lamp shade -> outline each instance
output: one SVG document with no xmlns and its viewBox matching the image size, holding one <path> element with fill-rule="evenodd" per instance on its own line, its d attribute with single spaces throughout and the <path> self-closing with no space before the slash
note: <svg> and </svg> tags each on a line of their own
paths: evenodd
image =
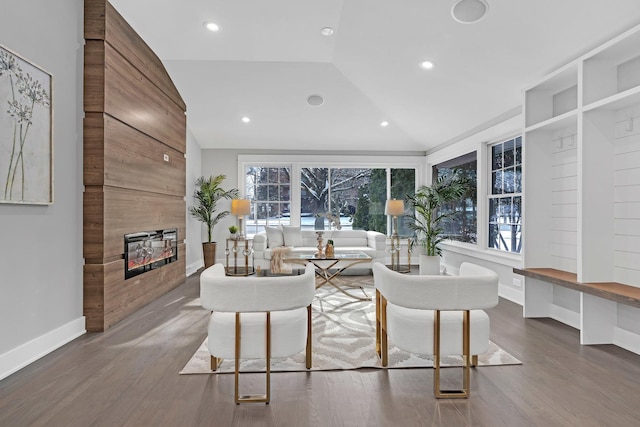
<svg viewBox="0 0 640 427">
<path fill-rule="evenodd" d="M 398 216 L 404 214 L 404 202 L 401 200 L 391 199 L 386 201 L 385 210 L 385 214 L 388 215 Z"/>
<path fill-rule="evenodd" d="M 232 215 L 240 216 L 247 215 L 251 214 L 250 204 L 250 200 L 244 199 L 232 199 L 231 210 Z"/>
</svg>

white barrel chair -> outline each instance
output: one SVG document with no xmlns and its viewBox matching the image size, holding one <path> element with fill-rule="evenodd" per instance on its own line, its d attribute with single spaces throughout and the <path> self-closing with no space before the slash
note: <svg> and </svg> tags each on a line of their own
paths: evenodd
<svg viewBox="0 0 640 427">
<path fill-rule="evenodd" d="M 383 366 L 388 366 L 388 340 L 401 349 L 408 352 L 433 356 L 434 370 L 434 393 L 437 398 L 464 398 L 469 397 L 470 365 L 477 365 L 477 355 L 486 352 L 489 346 L 490 325 L 488 315 L 483 310 L 498 305 L 498 276 L 492 270 L 467 262 L 461 264 L 459 276 L 431 275 L 408 275 L 398 273 L 379 263 L 374 263 L 373 270 L 376 292 L 376 350 Z M 440 359 L 442 355 L 461 355 L 463 360 L 463 387 L 458 390 L 440 390 Z"/>
<path fill-rule="evenodd" d="M 200 291 L 201 305 L 206 309 L 212 311 L 208 328 L 208 347 L 211 357 L 211 369 L 215 371 L 223 359 L 235 359 L 235 402 L 270 402 L 270 359 L 284 357 L 297 354 L 304 350 L 306 354 L 306 369 L 311 368 L 311 341 L 312 337 L 311 306 L 315 290 L 315 273 L 313 265 L 309 264 L 302 275 L 257 278 L 253 277 L 233 277 L 225 275 L 225 267 L 221 264 L 217 264 L 202 271 L 200 278 Z M 266 391 L 264 395 L 239 395 L 239 359 L 266 359 Z"/>
</svg>

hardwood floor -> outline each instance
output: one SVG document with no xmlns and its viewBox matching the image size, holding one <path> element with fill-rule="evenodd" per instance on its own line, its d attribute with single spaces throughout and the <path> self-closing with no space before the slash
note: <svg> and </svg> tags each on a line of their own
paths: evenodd
<svg viewBox="0 0 640 427">
<path fill-rule="evenodd" d="M 520 306 L 504 300 L 491 312 L 492 340 L 523 362 L 521 366 L 482 367 L 471 373 L 472 396 L 467 400 L 436 400 L 432 394 L 432 369 L 365 370 L 303 373 L 273 373 L 271 404 L 234 405 L 233 400 L 233 375 L 177 375 L 205 337 L 208 313 L 198 305 L 198 278 L 195 274 L 179 287 L 120 322 L 106 332 L 86 334 L 0 382 L 0 426 L 364 426 L 637 426 L 640 418 L 640 356 L 611 345 L 580 346 L 577 330 L 548 319 L 523 319 Z M 250 376 L 243 379 L 242 387 L 262 386 L 261 378 Z"/>
</svg>

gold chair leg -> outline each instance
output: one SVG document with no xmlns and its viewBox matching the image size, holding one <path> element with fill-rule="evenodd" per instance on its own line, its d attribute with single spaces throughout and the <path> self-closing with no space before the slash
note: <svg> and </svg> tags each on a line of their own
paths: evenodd
<svg viewBox="0 0 640 427">
<path fill-rule="evenodd" d="M 381 357 L 381 350 L 380 335 L 381 331 L 380 318 L 380 298 L 381 296 L 379 290 L 376 289 L 375 294 L 375 304 L 376 314 L 375 328 L 376 340 L 375 344 L 376 348 L 376 352 L 379 358 Z"/>
<path fill-rule="evenodd" d="M 310 304 L 307 308 L 307 331 L 306 354 L 306 368 L 311 370 L 312 364 L 312 309 Z"/>
<path fill-rule="evenodd" d="M 381 321 L 380 320 L 381 325 L 380 329 L 381 363 L 383 367 L 388 367 L 388 346 L 387 323 L 387 301 L 385 297 L 381 295 L 380 301 L 381 301 L 380 313 Z"/>
<path fill-rule="evenodd" d="M 478 366 L 478 355 L 473 355 L 471 359 L 471 366 L 475 368 L 476 367 Z"/>
<path fill-rule="evenodd" d="M 215 372 L 217 369 L 221 364 L 223 360 L 222 358 L 218 358 L 214 356 L 210 356 L 211 358 L 210 362 L 211 370 Z"/>
<path fill-rule="evenodd" d="M 434 373 L 434 393 L 436 398 L 468 398 L 470 393 L 470 314 L 469 310 L 463 311 L 463 334 L 462 338 L 463 350 L 462 354 L 463 364 L 463 387 L 459 390 L 441 390 L 440 385 L 440 310 L 434 310 L 434 349 L 433 353 Z"/>
<path fill-rule="evenodd" d="M 239 371 L 241 348 L 241 330 L 240 313 L 236 312 L 235 315 L 235 373 L 235 403 L 264 403 L 268 404 L 270 401 L 270 375 L 271 371 L 270 367 L 271 349 L 271 335 L 270 312 L 266 312 L 266 392 L 262 395 L 239 395 Z"/>
</svg>

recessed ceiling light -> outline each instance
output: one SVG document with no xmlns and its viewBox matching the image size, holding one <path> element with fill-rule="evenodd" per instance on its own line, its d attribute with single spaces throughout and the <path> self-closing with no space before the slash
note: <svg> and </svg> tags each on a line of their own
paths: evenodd
<svg viewBox="0 0 640 427">
<path fill-rule="evenodd" d="M 315 107 L 320 106 L 324 103 L 324 99 L 321 95 L 313 94 L 314 95 L 310 95 L 307 99 L 307 103 L 310 105 Z"/>
<path fill-rule="evenodd" d="M 464 24 L 468 24 L 477 22 L 484 18 L 488 12 L 489 6 L 485 0 L 460 0 L 451 8 L 451 15 L 456 21 Z"/>
<path fill-rule="evenodd" d="M 329 27 L 325 27 L 321 29 L 321 34 L 324 36 L 329 36 L 333 35 L 334 31 L 333 28 Z"/>
<path fill-rule="evenodd" d="M 385 127 L 386 127 L 390 124 L 389 123 L 388 121 L 382 121 L 380 124 L 380 126 Z"/>
<path fill-rule="evenodd" d="M 241 118 L 241 121 L 244 123 L 248 123 L 252 120 L 249 117 L 245 116 Z"/>
<path fill-rule="evenodd" d="M 435 65 L 432 61 L 428 60 L 424 60 L 419 63 L 419 67 L 422 69 L 426 70 L 430 70 L 434 68 L 435 66 Z"/>
<path fill-rule="evenodd" d="M 209 21 L 207 21 L 203 23 L 203 26 L 208 30 L 212 32 L 218 32 L 220 28 L 219 27 L 216 23 Z"/>
</svg>

